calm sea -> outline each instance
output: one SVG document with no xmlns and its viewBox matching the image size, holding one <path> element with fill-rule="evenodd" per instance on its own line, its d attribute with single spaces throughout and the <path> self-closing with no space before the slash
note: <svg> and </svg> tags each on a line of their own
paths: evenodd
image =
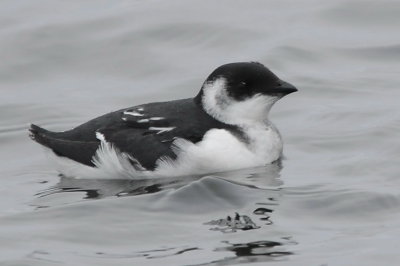
<svg viewBox="0 0 400 266">
<path fill-rule="evenodd" d="M 48 0 L 25 1 L 3 0 L 0 4 L 0 251 L 0 265 L 240 265 L 292 265 L 296 266 L 347 265 L 399 265 L 400 211 L 400 1 L 320 1 L 316 0 L 286 1 L 173 0 L 169 1 L 100 0 L 72 1 Z M 219 65 L 238 61 L 260 61 L 282 78 L 299 87 L 299 92 L 284 98 L 274 106 L 270 117 L 283 134 L 285 158 L 282 164 L 214 175 L 156 180 L 81 180 L 59 177 L 41 147 L 28 138 L 27 126 L 33 122 L 52 130 L 66 130 L 104 113 L 146 102 L 192 97 L 196 94 L 207 75 Z"/>
</svg>

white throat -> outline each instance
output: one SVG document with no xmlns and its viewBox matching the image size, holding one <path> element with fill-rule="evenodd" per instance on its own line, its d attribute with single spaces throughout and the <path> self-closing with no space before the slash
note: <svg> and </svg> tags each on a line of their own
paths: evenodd
<svg viewBox="0 0 400 266">
<path fill-rule="evenodd" d="M 219 78 L 214 81 L 203 84 L 203 92 L 202 101 L 203 109 L 210 115 L 216 119 L 227 124 L 242 126 L 247 126 L 257 124 L 264 124 L 268 123 L 268 115 L 272 105 L 280 98 L 260 94 L 256 94 L 252 97 L 242 101 L 238 101 L 229 96 L 226 87 L 226 80 L 223 78 Z"/>
</svg>

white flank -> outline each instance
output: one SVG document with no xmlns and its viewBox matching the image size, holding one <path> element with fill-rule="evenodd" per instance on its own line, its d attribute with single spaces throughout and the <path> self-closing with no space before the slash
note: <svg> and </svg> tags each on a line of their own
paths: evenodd
<svg viewBox="0 0 400 266">
<path fill-rule="evenodd" d="M 223 129 L 212 129 L 206 133 L 202 141 L 196 144 L 190 142 L 183 139 L 176 139 L 173 144 L 178 157 L 175 161 L 165 158 L 160 159 L 157 163 L 155 174 L 160 176 L 179 175 L 201 174 L 233 170 L 263 165 L 269 163 L 252 151 L 248 149 L 247 145 L 233 135 L 228 131 Z"/>
<path fill-rule="evenodd" d="M 95 134 L 97 139 L 103 142 L 104 141 L 105 142 L 106 141 L 105 138 L 104 134 L 100 133 L 101 132 L 96 132 Z"/>
<path fill-rule="evenodd" d="M 95 169 L 99 171 L 104 178 L 112 178 L 118 176 L 124 178 L 131 178 L 134 176 L 138 177 L 144 175 L 146 171 L 145 170 L 136 159 L 125 153 L 120 152 L 119 150 L 113 147 L 113 145 L 102 140 L 100 146 L 93 158 L 93 162 L 96 167 Z"/>
<path fill-rule="evenodd" d="M 145 179 L 149 177 L 148 172 L 145 168 L 143 168 L 137 160 L 129 155 L 121 152 L 110 144 L 105 141 L 101 133 L 95 135 L 101 140 L 100 146 L 92 160 L 95 165 L 95 167 L 88 166 L 67 158 L 56 156 L 52 151 L 51 153 L 57 169 L 59 172 L 66 176 L 82 179 Z"/>
</svg>

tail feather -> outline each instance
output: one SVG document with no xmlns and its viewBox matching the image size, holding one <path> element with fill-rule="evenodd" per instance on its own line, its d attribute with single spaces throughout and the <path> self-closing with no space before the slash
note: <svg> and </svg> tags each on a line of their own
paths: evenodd
<svg viewBox="0 0 400 266">
<path fill-rule="evenodd" d="M 30 131 L 29 135 L 31 139 L 45 146 L 47 146 L 46 143 L 46 135 L 51 132 L 38 126 L 34 124 L 31 124 L 29 130 Z"/>
<path fill-rule="evenodd" d="M 66 157 L 89 166 L 94 166 L 93 158 L 99 146 L 100 142 L 98 141 L 84 141 L 65 139 L 58 137 L 56 132 L 52 132 L 33 124 L 31 124 L 29 131 L 31 131 L 29 135 L 31 139 L 46 147 L 51 149 L 56 155 Z"/>
</svg>

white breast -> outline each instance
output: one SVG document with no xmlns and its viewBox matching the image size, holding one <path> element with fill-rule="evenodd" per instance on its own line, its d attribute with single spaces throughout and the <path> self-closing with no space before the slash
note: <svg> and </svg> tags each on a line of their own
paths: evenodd
<svg viewBox="0 0 400 266">
<path fill-rule="evenodd" d="M 265 124 L 261 124 L 249 126 L 244 128 L 244 131 L 249 139 L 249 149 L 255 153 L 257 157 L 264 161 L 265 164 L 270 163 L 278 159 L 282 155 L 283 145 L 281 137 L 279 132 L 273 124 L 269 123 Z"/>
<path fill-rule="evenodd" d="M 227 130 L 221 129 L 213 129 L 207 132 L 202 141 L 195 144 L 182 139 L 177 139 L 174 143 L 175 150 L 178 156 L 175 161 L 165 158 L 158 161 L 158 165 L 154 174 L 159 175 L 180 175 L 199 174 L 217 172 L 260 166 L 270 163 L 276 160 L 281 156 L 282 150 L 282 141 L 279 133 L 273 125 L 261 125 L 244 128 L 249 143 L 244 142 Z"/>
</svg>

